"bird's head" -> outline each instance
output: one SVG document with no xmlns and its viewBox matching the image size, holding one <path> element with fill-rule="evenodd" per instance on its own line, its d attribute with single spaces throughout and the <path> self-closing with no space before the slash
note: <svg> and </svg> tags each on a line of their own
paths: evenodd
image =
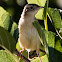
<svg viewBox="0 0 62 62">
<path fill-rule="evenodd" d="M 25 15 L 29 15 L 30 14 L 31 15 L 35 15 L 38 11 L 40 8 L 45 8 L 40 6 L 39 6 L 36 4 L 27 4 L 26 6 L 25 4 L 24 10 L 23 10 L 25 14 Z"/>
</svg>

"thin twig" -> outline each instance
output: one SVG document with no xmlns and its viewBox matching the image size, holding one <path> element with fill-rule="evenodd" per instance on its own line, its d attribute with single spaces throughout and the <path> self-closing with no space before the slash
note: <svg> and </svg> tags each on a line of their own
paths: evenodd
<svg viewBox="0 0 62 62">
<path fill-rule="evenodd" d="M 62 38 L 57 29 L 56 30 L 56 31 L 58 35 L 60 38 L 61 40 Z"/>
<path fill-rule="evenodd" d="M 61 40 L 62 38 L 57 29 L 55 27 L 56 32 L 60 38 Z M 48 16 L 52 24 L 52 19 L 50 17 L 48 13 Z"/>
<path fill-rule="evenodd" d="M 44 50 L 40 49 L 39 48 L 40 51 L 46 54 L 46 52 Z"/>
</svg>

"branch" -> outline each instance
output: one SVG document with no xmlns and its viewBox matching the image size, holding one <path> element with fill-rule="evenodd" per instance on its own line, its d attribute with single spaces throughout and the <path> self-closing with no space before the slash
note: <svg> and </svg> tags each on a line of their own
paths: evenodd
<svg viewBox="0 0 62 62">
<path fill-rule="evenodd" d="M 44 50 L 40 49 L 40 51 L 46 54 L 46 52 Z"/>
<path fill-rule="evenodd" d="M 29 60 L 25 57 L 16 49 L 15 52 L 15 54 L 21 58 L 24 62 L 30 62 L 30 60 Z"/>
</svg>

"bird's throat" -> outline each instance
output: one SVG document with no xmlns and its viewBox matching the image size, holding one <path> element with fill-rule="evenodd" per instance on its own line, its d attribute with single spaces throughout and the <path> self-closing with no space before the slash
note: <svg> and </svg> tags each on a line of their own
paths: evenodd
<svg viewBox="0 0 62 62">
<path fill-rule="evenodd" d="M 25 22 L 31 23 L 35 21 L 35 16 L 31 15 L 33 14 L 28 14 L 22 13 L 21 18 L 24 19 Z"/>
</svg>

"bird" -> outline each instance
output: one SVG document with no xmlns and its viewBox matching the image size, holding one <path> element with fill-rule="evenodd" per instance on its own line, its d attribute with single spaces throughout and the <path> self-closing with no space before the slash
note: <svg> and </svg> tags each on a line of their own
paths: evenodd
<svg viewBox="0 0 62 62">
<path fill-rule="evenodd" d="M 36 4 L 26 4 L 21 15 L 21 19 L 20 17 L 18 28 L 19 28 L 19 43 L 21 48 L 22 46 L 22 51 L 26 49 L 27 50 L 31 50 L 32 51 L 36 50 L 37 55 L 39 56 L 39 50 L 41 42 L 40 41 L 39 35 L 36 29 L 33 25 L 32 23 L 35 21 L 39 21 L 35 18 L 35 14 L 39 11 L 38 10 L 45 7 L 42 7 Z M 41 60 L 41 59 L 40 58 L 40 60 Z"/>
</svg>

